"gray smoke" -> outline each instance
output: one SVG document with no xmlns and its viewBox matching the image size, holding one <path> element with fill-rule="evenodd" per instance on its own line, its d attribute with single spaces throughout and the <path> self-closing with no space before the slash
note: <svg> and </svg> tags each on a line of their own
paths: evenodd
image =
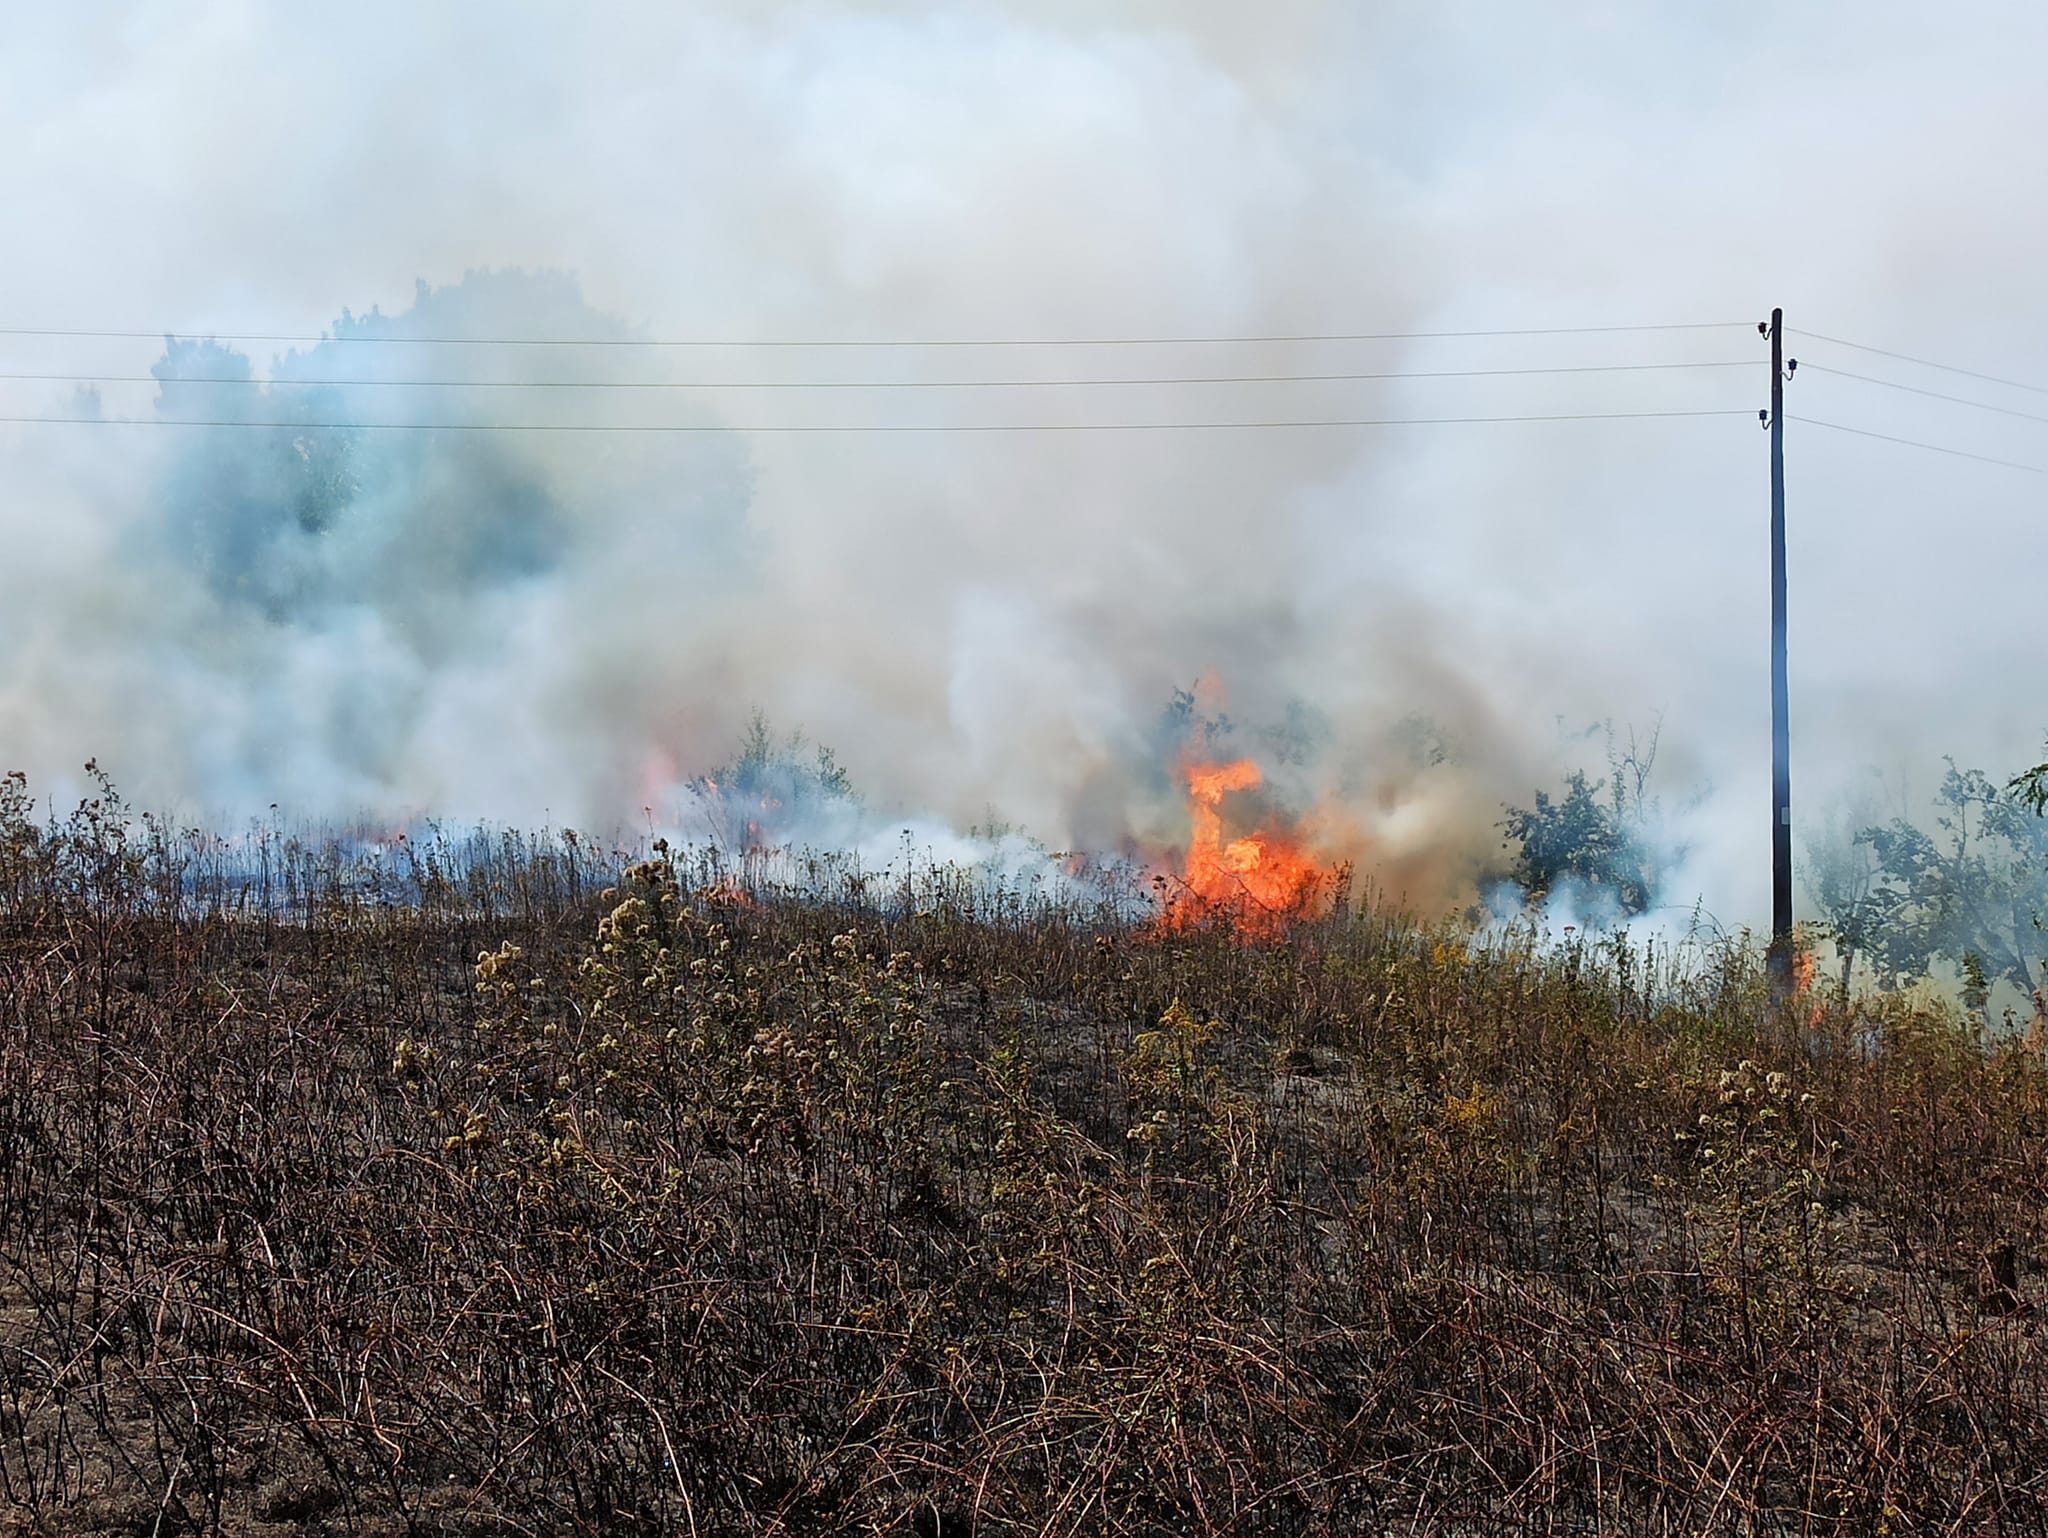
<svg viewBox="0 0 2048 1538">
<path fill-rule="evenodd" d="M 1733 6 L 1682 18 L 1362 8 L 1330 4 L 762 4 L 501 8 L 492 19 L 373 3 L 332 19 L 218 4 L 50 8 L 6 21 L 0 199 L 11 212 L 3 323 L 177 329 L 180 342 L 5 337 L 5 372 L 149 374 L 146 385 L 5 382 L 3 414 L 353 422 L 689 422 L 706 434 L 351 433 L 299 428 L 0 426 L 0 758 L 59 795 L 93 754 L 139 799 L 207 815 L 478 816 L 610 826 L 673 814 L 691 777 L 728 758 L 754 710 L 834 748 L 876 817 L 965 827 L 994 813 L 1055 845 L 1111 850 L 1177 840 L 1185 817 L 1160 759 L 1160 711 L 1207 673 L 1247 731 L 1313 716 L 1315 751 L 1268 762 L 1274 794 L 1390 888 L 1431 903 L 1462 896 L 1497 849 L 1499 809 L 1576 761 L 1563 722 L 1664 720 L 1659 777 L 1689 863 L 1675 885 L 1737 922 L 1764 907 L 1764 441 L 1751 418 L 1283 431 L 776 435 L 752 427 L 1499 415 L 1762 406 L 1766 380 L 1753 330 L 1130 349 L 499 349 L 362 345 L 348 334 L 862 339 L 1404 332 L 1757 318 L 1778 302 L 1796 325 L 2027 379 L 2048 376 L 2041 176 L 2048 115 L 2032 69 L 2048 26 L 2031 7 Z M 2039 641 L 2029 571 L 2045 552 L 2039 478 L 1798 425 L 1792 453 L 1796 798 L 1815 814 L 1867 764 L 2020 763 L 2048 718 L 2019 670 Z M 620 392 L 201 386 L 190 377 L 871 380 L 1490 369 L 1700 359 L 1752 359 L 1746 370 L 1161 388 Z M 1794 412 L 2010 459 L 2048 461 L 2039 426 L 1802 371 Z M 336 334 L 320 346 L 204 341 L 209 327 Z M 1887 362 L 1798 339 L 1807 361 L 1878 374 Z M 1892 374 L 1965 395 L 1970 381 Z"/>
</svg>

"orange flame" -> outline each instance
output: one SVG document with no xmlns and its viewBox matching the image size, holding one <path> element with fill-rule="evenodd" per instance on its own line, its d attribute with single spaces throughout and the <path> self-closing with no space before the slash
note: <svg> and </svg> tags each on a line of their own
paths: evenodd
<svg viewBox="0 0 2048 1538">
<path fill-rule="evenodd" d="M 1226 840 L 1222 803 L 1228 793 L 1256 788 L 1264 778 L 1256 763 L 1247 759 L 1224 764 L 1189 765 L 1186 771 L 1191 829 L 1182 881 L 1191 904 L 1177 904 L 1166 917 L 1169 925 L 1183 925 L 1204 912 L 1225 911 L 1251 931 L 1275 932 L 1286 917 L 1302 912 L 1314 898 L 1322 872 L 1296 841 L 1286 833 L 1271 828 Z"/>
<path fill-rule="evenodd" d="M 697 897 L 707 908 L 732 908 L 752 910 L 757 907 L 755 901 L 739 884 L 735 877 L 727 874 L 697 892 Z"/>
<path fill-rule="evenodd" d="M 1792 956 L 1792 999 L 1806 1003 L 1805 1015 L 1807 1028 L 1816 1031 L 1822 1026 L 1826 1012 L 1825 1003 L 1814 990 L 1817 968 L 1816 956 L 1810 943 L 1802 939 L 1795 943 Z"/>
<path fill-rule="evenodd" d="M 1812 950 L 1802 944 L 1794 950 L 1792 961 L 1794 994 L 1800 996 L 1806 995 L 1812 987 L 1815 973 L 1815 960 Z"/>
</svg>

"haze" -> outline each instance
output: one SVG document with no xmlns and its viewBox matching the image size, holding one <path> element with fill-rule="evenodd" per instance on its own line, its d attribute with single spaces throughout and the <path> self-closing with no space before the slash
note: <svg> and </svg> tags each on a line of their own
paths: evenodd
<svg viewBox="0 0 2048 1538">
<path fill-rule="evenodd" d="M 1037 346 L 459 350 L 230 341 L 258 375 L 760 381 L 991 380 L 1436 371 L 1743 360 L 1745 368 L 1449 378 L 1048 388 L 457 392 L 356 385 L 329 398 L 356 419 L 694 424 L 723 434 L 487 434 L 444 451 L 391 448 L 333 526 L 280 543 L 220 513 L 246 430 L 7 422 L 0 434 L 0 762 L 61 799 L 95 756 L 136 800 L 212 816 L 445 816 L 629 826 L 729 753 L 753 711 L 834 748 L 877 815 L 964 827 L 993 811 L 1055 846 L 1116 849 L 1185 833 L 1156 751 L 1160 710 L 1205 674 L 1246 722 L 1306 709 L 1326 730 L 1290 795 L 1326 808 L 1331 844 L 1422 902 L 1454 899 L 1498 847 L 1500 807 L 1601 751 L 1569 734 L 1594 721 L 1664 725 L 1658 779 L 1687 857 L 1680 885 L 1732 922 L 1767 912 L 1766 355 L 1753 323 L 1781 304 L 1790 326 L 2034 384 L 2048 383 L 2045 19 L 2037 6 L 1574 7 L 1173 4 L 297 7 L 237 3 L 19 8 L 0 27 L 0 372 L 66 375 L 0 383 L 0 415 L 155 418 L 158 385 L 74 380 L 148 374 L 169 332 L 321 335 L 346 311 L 536 335 L 733 341 L 1022 340 Z M 2039 655 L 2043 476 L 1795 422 L 1789 431 L 1795 806 L 1815 818 L 1873 768 L 1924 785 L 1947 753 L 2003 774 L 2037 759 L 2048 711 L 2015 677 Z M 1792 415 L 2048 467 L 2048 398 L 1795 337 Z M 1336 428 L 780 433 L 769 426 L 999 426 L 1580 415 L 1605 419 Z M 1705 329 L 1282 344 L 1054 346 L 1060 339 L 1521 331 L 1727 322 Z M 1999 405 L 2000 415 L 1819 372 L 1820 364 Z M 141 338 L 26 336 L 36 328 L 143 332 Z"/>
</svg>

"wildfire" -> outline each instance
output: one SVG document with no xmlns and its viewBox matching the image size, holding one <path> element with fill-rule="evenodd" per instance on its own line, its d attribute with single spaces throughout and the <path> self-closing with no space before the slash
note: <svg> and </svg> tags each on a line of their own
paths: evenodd
<svg viewBox="0 0 2048 1538">
<path fill-rule="evenodd" d="M 1792 959 L 1793 989 L 1796 996 L 1804 997 L 1812 989 L 1815 973 L 1815 960 L 1812 950 L 1807 945 L 1800 945 L 1795 948 Z"/>
<path fill-rule="evenodd" d="M 784 808 L 783 800 L 764 791 L 753 793 L 738 785 L 722 785 L 714 775 L 706 775 L 696 782 L 722 840 L 737 842 L 743 832 L 744 847 L 750 850 L 763 847 L 765 842 L 764 827 L 773 827 L 777 816 Z"/>
<path fill-rule="evenodd" d="M 1791 998 L 1795 1005 L 1803 1006 L 1806 1025 L 1809 1030 L 1817 1030 L 1822 1026 L 1826 1011 L 1824 1002 L 1816 991 L 1817 961 L 1811 943 L 1802 937 L 1794 945 L 1791 961 Z"/>
<path fill-rule="evenodd" d="M 1225 795 L 1258 787 L 1264 778 L 1257 764 L 1248 758 L 1229 763 L 1190 765 L 1186 770 L 1191 829 L 1182 882 L 1191 904 L 1177 904 L 1168 914 L 1168 923 L 1184 923 L 1201 912 L 1220 910 L 1230 913 L 1248 928 L 1271 930 L 1286 916 L 1300 912 L 1314 896 L 1322 871 L 1293 838 L 1272 827 L 1227 840 L 1222 806 Z"/>
<path fill-rule="evenodd" d="M 757 907 L 756 902 L 739 883 L 735 876 L 726 874 L 696 892 L 696 897 L 705 907 L 715 909 L 719 908 L 753 910 Z"/>
</svg>

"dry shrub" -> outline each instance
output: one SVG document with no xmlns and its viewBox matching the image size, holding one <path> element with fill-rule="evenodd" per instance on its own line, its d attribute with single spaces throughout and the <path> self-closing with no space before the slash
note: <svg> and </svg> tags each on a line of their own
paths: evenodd
<svg viewBox="0 0 2048 1538">
<path fill-rule="evenodd" d="M 1201 925 L 1166 932 L 933 874 L 884 889 L 846 877 L 791 896 L 660 847 L 600 891 L 608 858 L 571 839 L 491 840 L 365 857 L 267 835 L 244 849 L 134 821 L 109 790 L 59 824 L 37 824 L 18 780 L 0 798 L 0 1495 L 25 1528 L 49 1531 L 1221 1534 L 1561 1529 L 1708 1532 L 2041 1531 L 2048 1430 L 2027 1282 L 2041 1253 L 2048 1087 L 2040 1062 L 1950 1013 L 1891 997 L 1782 1010 L 1741 946 L 1694 955 L 1433 929 L 1379 910 L 1340 911 L 1269 941 Z"/>
</svg>

